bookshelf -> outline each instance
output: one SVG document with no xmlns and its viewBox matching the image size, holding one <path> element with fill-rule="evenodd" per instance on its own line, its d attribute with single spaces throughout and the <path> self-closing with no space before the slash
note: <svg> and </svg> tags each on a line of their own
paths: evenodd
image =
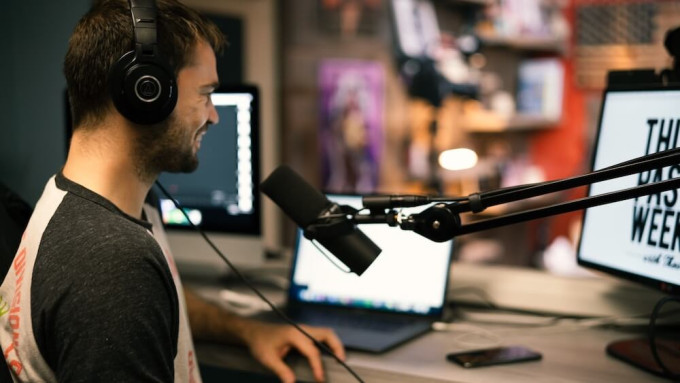
<svg viewBox="0 0 680 383">
<path fill-rule="evenodd" d="M 452 146 L 470 147 L 480 155 L 480 168 L 467 173 L 447 174 L 445 180 L 452 191 L 460 182 L 463 195 L 469 194 L 465 189 L 478 185 L 481 190 L 490 190 L 514 179 L 520 183 L 527 183 L 531 173 L 537 169 L 529 158 L 533 138 L 548 132 L 557 131 L 562 125 L 563 77 L 564 73 L 563 62 L 569 46 L 562 15 L 566 2 L 554 0 L 452 1 L 438 2 L 438 13 L 441 29 L 456 35 L 472 32 L 480 42 L 479 54 L 484 60 L 484 65 L 480 67 L 481 91 L 477 100 L 461 100 L 452 129 L 460 132 Z M 543 220 L 538 222 L 520 224 L 459 238 L 459 246 L 468 253 L 482 244 L 494 243 L 499 252 L 493 257 L 487 254 L 478 258 L 486 261 L 522 265 L 532 264 L 534 254 L 544 247 L 551 220 Z M 509 213 L 520 205 L 516 204 L 489 210 L 485 216 Z M 484 76 L 495 77 L 496 87 L 484 89 Z M 529 9 L 528 13 L 534 12 L 532 17 L 522 12 L 539 3 L 541 8 Z M 552 201 L 532 200 L 529 205 L 539 205 Z M 543 19 L 538 13 L 546 11 L 550 16 Z M 498 98 L 507 102 L 498 104 Z"/>
<path fill-rule="evenodd" d="M 566 42 L 564 38 L 552 36 L 507 36 L 485 33 L 480 33 L 478 36 L 484 45 L 492 47 L 504 47 L 520 51 L 543 53 L 562 54 L 566 52 Z"/>
</svg>

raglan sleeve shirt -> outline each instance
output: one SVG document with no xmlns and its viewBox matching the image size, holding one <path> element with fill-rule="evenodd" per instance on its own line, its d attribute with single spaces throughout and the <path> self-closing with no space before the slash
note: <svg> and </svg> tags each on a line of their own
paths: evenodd
<svg viewBox="0 0 680 383">
<path fill-rule="evenodd" d="M 106 213 L 107 208 L 78 203 L 78 197 L 69 194 L 55 213 L 43 235 L 34 269 L 31 296 L 32 323 L 38 348 L 60 382 L 174 382 L 173 360 L 177 352 L 178 322 L 178 297 L 169 268 L 158 245 L 142 222 L 137 222 L 123 215 Z"/>
</svg>

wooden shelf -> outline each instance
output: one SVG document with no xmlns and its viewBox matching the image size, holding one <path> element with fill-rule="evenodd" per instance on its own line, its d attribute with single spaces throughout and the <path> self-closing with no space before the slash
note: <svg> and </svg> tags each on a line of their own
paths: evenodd
<svg viewBox="0 0 680 383">
<path fill-rule="evenodd" d="M 445 0 L 445 2 L 452 4 L 461 4 L 482 5 L 493 5 L 497 0 Z M 565 8 L 568 4 L 568 0 L 540 0 L 544 6 L 552 6 Z"/>
<path fill-rule="evenodd" d="M 446 0 L 447 3 L 455 5 L 477 5 L 482 6 L 491 5 L 493 4 L 493 0 Z"/>
<path fill-rule="evenodd" d="M 521 36 L 503 36 L 487 34 L 479 34 L 478 36 L 484 45 L 498 47 L 507 47 L 519 50 L 558 53 L 564 53 L 566 49 L 566 42 L 563 38 L 551 37 Z"/>
<path fill-rule="evenodd" d="M 484 112 L 465 115 L 462 124 L 465 130 L 469 132 L 496 132 L 523 131 L 549 129 L 557 125 L 559 120 L 533 115 L 522 115 L 520 114 L 509 117 L 500 116 L 492 113 Z"/>
</svg>

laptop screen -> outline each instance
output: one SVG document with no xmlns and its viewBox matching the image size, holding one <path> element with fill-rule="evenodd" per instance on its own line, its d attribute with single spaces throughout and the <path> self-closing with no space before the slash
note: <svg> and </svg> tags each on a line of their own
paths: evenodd
<svg viewBox="0 0 680 383">
<path fill-rule="evenodd" d="M 344 271 L 345 267 L 319 244 L 329 258 L 323 255 L 312 242 L 302 236 L 302 230 L 298 229 L 296 246 L 293 261 L 291 284 L 289 291 L 289 303 L 304 302 L 327 305 L 426 315 L 440 315 L 443 309 L 448 280 L 453 241 L 442 243 L 433 242 L 415 233 L 385 224 L 365 224 L 358 227 L 383 251 L 361 277 Z M 337 204 L 350 206 L 358 209 L 362 207 L 361 196 L 351 195 L 328 195 L 329 199 Z M 424 210 L 427 206 L 415 208 L 403 209 L 402 213 L 407 215 Z"/>
<path fill-rule="evenodd" d="M 667 289 L 680 286 L 680 209 L 678 189 L 589 209 L 584 214 L 581 239 L 578 251 L 579 264 L 605 271 L 618 276 Z M 680 140 L 680 89 L 653 89 L 649 90 L 607 90 L 604 96 L 597 139 L 593 156 L 593 170 L 597 170 L 645 155 L 676 148 Z M 596 195 L 680 176 L 680 164 L 664 168 L 594 184 L 589 188 L 589 195 Z"/>
</svg>

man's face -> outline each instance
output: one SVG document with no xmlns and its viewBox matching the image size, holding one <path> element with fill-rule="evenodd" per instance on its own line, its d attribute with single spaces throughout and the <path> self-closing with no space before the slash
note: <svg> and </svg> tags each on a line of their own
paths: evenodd
<svg viewBox="0 0 680 383">
<path fill-rule="evenodd" d="M 198 167 L 197 153 L 200 147 L 201 140 L 209 125 L 217 123 L 219 118 L 216 110 L 211 100 L 211 95 L 218 85 L 215 54 L 210 45 L 202 41 L 195 48 L 191 62 L 179 71 L 177 79 L 178 99 L 175 109 L 169 118 L 162 123 L 162 127 L 149 129 L 153 131 L 146 138 L 144 133 L 137 152 L 142 158 L 141 168 L 155 175 L 161 171 L 176 172 L 192 172 Z"/>
</svg>

